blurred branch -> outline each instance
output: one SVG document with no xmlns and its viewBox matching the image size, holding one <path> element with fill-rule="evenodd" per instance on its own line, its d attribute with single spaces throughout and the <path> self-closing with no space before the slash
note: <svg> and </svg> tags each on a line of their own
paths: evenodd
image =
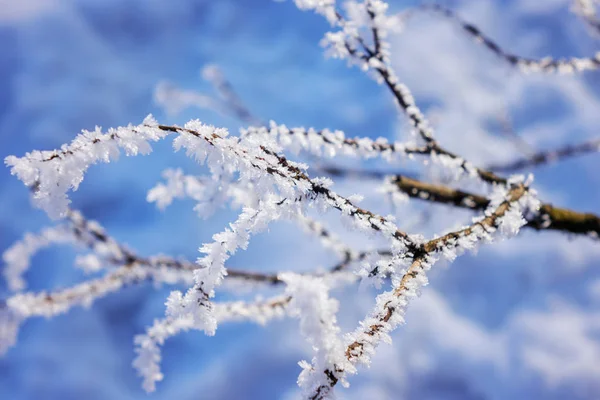
<svg viewBox="0 0 600 400">
<path fill-rule="evenodd" d="M 147 258 L 139 256 L 108 235 L 100 225 L 94 221 L 87 221 L 80 212 L 70 210 L 67 217 L 71 221 L 75 235 L 79 240 L 92 250 L 96 248 L 109 249 L 114 256 L 107 260 L 112 264 L 118 267 L 125 265 L 136 265 L 156 269 L 165 268 L 176 271 L 192 272 L 200 267 L 197 263 L 164 255 Z M 272 285 L 278 285 L 282 283 L 278 276 L 280 272 L 268 273 L 255 272 L 227 267 L 227 280 L 239 280 Z M 369 254 L 378 254 L 382 256 L 389 256 L 391 251 L 383 250 L 362 251 L 358 252 L 349 250 L 342 253 L 343 260 L 334 265 L 325 273 L 312 272 L 312 275 L 322 275 L 328 273 L 339 272 L 348 268 L 352 263 L 364 260 Z M 332 234 L 319 224 L 309 220 L 308 224 L 317 236 L 331 240 Z"/>
<path fill-rule="evenodd" d="M 245 124 L 261 126 L 266 124 L 251 113 L 249 109 L 238 95 L 230 81 L 228 81 L 223 73 L 217 65 L 211 64 L 202 69 L 202 77 L 214 87 L 218 94 L 218 98 L 191 90 L 184 90 L 176 87 L 172 84 L 167 82 L 162 82 L 157 85 L 155 89 L 154 96 L 155 102 L 166 110 L 169 114 L 176 114 L 188 107 L 194 107 L 214 111 L 222 115 L 233 117 Z"/>
<path fill-rule="evenodd" d="M 542 151 L 527 157 L 505 164 L 497 164 L 487 167 L 491 170 L 503 172 L 512 172 L 520 170 L 524 168 L 533 167 L 558 161 L 583 154 L 600 151 L 600 139 L 593 139 L 588 141 L 574 145 L 570 145 L 554 150 Z"/>
<path fill-rule="evenodd" d="M 517 133 L 514 128 L 509 115 L 506 111 L 499 114 L 497 120 L 500 125 L 500 130 L 501 134 L 513 142 L 514 146 L 516 150 L 529 156 L 534 152 L 533 147 L 519 135 Z"/>
<path fill-rule="evenodd" d="M 365 170 L 367 169 L 349 168 L 332 165 L 319 165 L 315 167 L 316 171 L 326 174 L 332 177 L 348 179 L 359 179 L 382 180 L 391 175 L 397 175 L 399 171 L 388 171 L 377 169 L 373 169 Z M 401 176 L 412 176 L 402 172 Z"/>
<path fill-rule="evenodd" d="M 454 11 L 439 4 L 422 5 L 420 9 L 433 12 L 442 15 L 459 24 L 462 29 L 477 42 L 481 44 L 500 58 L 512 66 L 517 67 L 526 72 L 552 72 L 567 73 L 578 72 L 588 70 L 597 70 L 600 66 L 600 52 L 593 57 L 586 58 L 554 59 L 550 57 L 546 57 L 539 60 L 518 56 L 502 49 L 503 48 L 482 32 L 480 28 L 460 18 Z"/>
<path fill-rule="evenodd" d="M 597 15 L 596 11 L 596 7 L 593 0 L 573 0 L 572 11 L 576 13 L 586 24 L 591 30 L 593 35 L 598 37 L 600 33 L 600 20 Z"/>
<path fill-rule="evenodd" d="M 217 64 L 209 64 L 203 68 L 202 75 L 205 80 L 211 83 L 220 95 L 223 103 L 230 113 L 242 122 L 252 125 L 264 125 L 266 124 L 253 114 L 252 113 L 237 93 L 232 84 L 226 77 Z"/>
</svg>

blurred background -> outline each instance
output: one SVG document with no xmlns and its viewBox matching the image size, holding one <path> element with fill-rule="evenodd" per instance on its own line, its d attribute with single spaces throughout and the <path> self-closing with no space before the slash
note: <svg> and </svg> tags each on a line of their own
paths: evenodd
<svg viewBox="0 0 600 400">
<path fill-rule="evenodd" d="M 0 156 L 19 155 L 34 149 L 53 149 L 71 140 L 81 129 L 137 124 L 150 112 L 161 122 L 182 124 L 192 118 L 237 132 L 241 122 L 208 109 L 189 108 L 168 113 L 153 99 L 158 82 L 213 95 L 212 85 L 201 78 L 200 69 L 216 63 L 257 118 L 295 126 L 341 129 L 349 136 L 386 137 L 393 140 L 410 139 L 409 129 L 385 89 L 345 62 L 326 59 L 318 42 L 329 27 L 321 17 L 297 10 L 292 1 L 252 0 L 0 0 Z M 459 258 L 451 266 L 440 264 L 430 273 L 430 284 L 408 310 L 406 324 L 393 333 L 394 345 L 381 345 L 371 367 L 350 378 L 351 389 L 337 389 L 341 399 L 597 399 L 600 387 L 600 244 L 592 239 L 549 232 L 522 231 L 519 237 Z M 134 336 L 164 314 L 164 301 L 172 287 L 132 286 L 96 302 L 89 310 L 78 308 L 50 320 L 32 319 L 22 327 L 17 345 L 0 360 L 0 399 L 289 399 L 297 397 L 298 360 L 312 357 L 293 320 L 282 320 L 263 327 L 247 324 L 223 324 L 213 338 L 194 331 L 170 339 L 163 348 L 165 380 L 148 396 L 131 366 Z M 597 136 L 600 123 L 600 71 L 571 76 L 524 74 L 504 64 L 446 19 L 424 13 L 409 18 L 402 32 L 390 38 L 394 66 L 436 128 L 440 143 L 480 165 L 509 161 L 535 150 L 551 149 Z M 196 259 L 198 246 L 235 219 L 235 212 L 223 212 L 208 220 L 197 219 L 189 201 L 178 202 L 162 213 L 144 199 L 165 168 L 181 167 L 190 174 L 202 170 L 166 142 L 158 144 L 150 157 L 123 158 L 117 163 L 92 167 L 79 191 L 72 196 L 74 207 L 103 224 L 109 233 L 144 255 L 160 253 Z M 598 49 L 598 39 L 570 9 L 570 0 L 444 1 L 511 52 L 528 57 L 592 56 Z M 281 223 L 255 238 L 247 251 L 236 254 L 230 265 L 252 270 L 311 270 L 330 267 L 335 259 L 295 225 Z M 536 187 L 544 200 L 580 211 L 600 213 L 600 156 L 591 154 L 534 169 Z M 51 223 L 43 213 L 30 206 L 27 189 L 6 169 L 0 173 L 0 251 L 28 233 Z M 86 278 L 72 266 L 73 252 L 68 248 L 53 248 L 38 254 L 27 277 L 30 290 L 62 288 Z M 413 201 L 396 211 L 401 228 L 429 235 L 466 223 L 472 215 L 443 206 Z M 343 331 L 351 331 L 372 306 L 375 291 L 353 287 L 335 293 L 342 301 L 339 318 Z M 334 188 L 343 194 L 362 193 L 365 207 L 386 214 L 392 211 L 376 194 L 377 182 L 339 181 Z M 375 243 L 352 232 L 348 240 L 361 250 Z M 418 5 L 418 1 L 389 1 L 394 13 Z M 345 234 L 333 213 L 328 219 L 335 232 Z M 405 163 L 402 171 L 419 171 L 419 163 Z M 7 296 L 6 286 L 1 283 L 0 295 Z"/>
</svg>

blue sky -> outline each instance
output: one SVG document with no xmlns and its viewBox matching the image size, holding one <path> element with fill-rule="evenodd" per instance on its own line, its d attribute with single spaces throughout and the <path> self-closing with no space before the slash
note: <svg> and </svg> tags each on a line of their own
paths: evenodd
<svg viewBox="0 0 600 400">
<path fill-rule="evenodd" d="M 162 122 L 181 124 L 192 118 L 237 131 L 239 122 L 207 110 L 191 109 L 169 116 L 153 100 L 154 85 L 165 80 L 184 88 L 212 94 L 211 86 L 200 78 L 200 69 L 209 62 L 218 64 L 256 115 L 285 124 L 343 129 L 350 135 L 408 139 L 406 121 L 399 117 L 388 92 L 357 70 L 325 57 L 318 44 L 328 26 L 319 16 L 298 11 L 292 3 L 267 0 L 24 0 L 17 3 L 0 0 L 0 157 L 61 146 L 83 129 L 138 123 L 150 112 Z M 554 233 L 525 232 L 518 238 L 461 258 L 432 272 L 430 285 L 408 311 L 407 324 L 394 335 L 394 346 L 383 346 L 370 368 L 351 379 L 351 389 L 340 391 L 341 398 L 500 399 L 560 398 L 591 399 L 600 389 L 596 378 L 600 375 L 600 247 L 591 240 Z M 193 332 L 171 339 L 164 347 L 163 371 L 166 376 L 155 394 L 145 395 L 131 365 L 134 336 L 165 312 L 163 303 L 171 288 L 133 287 L 96 302 L 90 310 L 76 309 L 52 320 L 34 319 L 21 328 L 18 344 L 0 362 L 0 397 L 8 399 L 191 399 L 294 398 L 299 360 L 310 356 L 294 321 L 280 321 L 263 328 L 248 324 L 222 325 L 214 338 Z M 512 158 L 521 150 L 497 131 L 497 117 L 508 115 L 516 131 L 534 148 L 543 149 L 595 137 L 600 120 L 600 72 L 571 77 L 523 75 L 506 67 L 449 23 L 433 16 L 418 16 L 408 22 L 402 33 L 391 38 L 394 65 L 433 122 L 442 143 L 481 165 Z M 198 247 L 236 216 L 226 211 L 207 221 L 196 219 L 188 201 L 175 205 L 162 214 L 144 199 L 164 168 L 180 166 L 193 173 L 195 164 L 163 143 L 148 157 L 124 158 L 117 163 L 92 167 L 79 191 L 73 195 L 74 204 L 89 217 L 99 220 L 112 235 L 144 254 L 166 253 L 195 259 Z M 598 43 L 563 0 L 488 1 L 447 3 L 514 53 L 535 57 L 589 56 L 598 50 Z M 292 226 L 279 224 L 253 241 L 249 249 L 233 258 L 232 263 L 259 270 L 310 269 L 329 266 L 332 258 L 313 240 Z M 598 156 L 591 155 L 534 170 L 538 190 L 549 202 L 600 214 Z M 50 223 L 44 214 L 30 206 L 26 188 L 6 170 L 0 174 L 0 250 L 6 248 L 28 231 L 36 231 Z M 66 247 L 40 253 L 28 277 L 30 290 L 60 288 L 83 279 L 81 273 L 71 268 L 73 253 Z M 399 221 L 410 229 L 410 216 L 428 206 L 433 218 L 424 229 L 429 235 L 465 222 L 469 214 L 415 202 L 399 212 Z M 338 294 L 344 299 L 339 321 L 347 331 L 369 310 L 374 293 L 353 288 Z M 389 213 L 372 195 L 376 187 L 367 183 L 338 182 L 335 187 L 342 193 L 362 192 L 367 205 Z M 392 8 L 399 11 L 417 2 L 393 1 Z M 354 234 L 353 243 L 364 246 L 365 240 Z M 419 165 L 407 163 L 403 168 L 414 169 Z M 302 257 L 295 256 L 300 242 Z"/>
</svg>

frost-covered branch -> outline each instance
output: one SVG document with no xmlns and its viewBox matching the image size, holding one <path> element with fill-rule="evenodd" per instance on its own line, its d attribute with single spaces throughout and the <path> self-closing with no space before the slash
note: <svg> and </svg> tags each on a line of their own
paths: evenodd
<svg viewBox="0 0 600 400">
<path fill-rule="evenodd" d="M 243 133 L 261 137 L 269 136 L 278 142 L 281 146 L 294 152 L 305 151 L 316 156 L 333 158 L 338 155 L 367 159 L 380 157 L 389 162 L 412 158 L 416 155 L 425 155 L 434 163 L 441 166 L 452 175 L 458 177 L 465 174 L 472 177 L 478 177 L 485 182 L 489 183 L 506 184 L 506 179 L 487 170 L 475 167 L 471 163 L 455 154 L 444 149 L 433 139 L 425 145 L 419 146 L 413 143 L 389 142 L 384 137 L 373 140 L 367 137 L 347 138 L 344 132 L 338 130 L 332 131 L 327 129 L 317 130 L 310 128 L 297 127 L 291 128 L 271 122 L 270 127 L 249 127 Z M 380 176 L 376 171 L 368 175 Z"/>
<path fill-rule="evenodd" d="M 338 302 L 328 296 L 329 288 L 324 279 L 291 274 L 286 274 L 281 276 L 287 285 L 286 293 L 290 296 L 289 310 L 292 314 L 300 319 L 300 330 L 314 350 L 314 356 L 311 363 L 303 360 L 299 363 L 303 370 L 298 379 L 298 383 L 307 397 L 315 392 L 325 395 L 332 386 L 331 381 L 337 371 L 342 371 L 351 368 L 343 353 L 343 344 L 339 336 L 340 329 L 337 325 L 336 315 L 338 308 Z"/>
<path fill-rule="evenodd" d="M 36 235 L 27 233 L 22 240 L 16 242 L 3 253 L 4 266 L 3 273 L 10 289 L 15 292 L 25 288 L 24 274 L 31 264 L 31 258 L 44 247 L 59 243 L 66 243 L 79 246 L 90 250 L 89 254 L 76 257 L 75 264 L 87 272 L 95 272 L 108 267 L 116 268 L 128 264 L 134 264 L 171 273 L 191 274 L 198 266 L 194 263 L 185 259 L 162 255 L 147 257 L 140 256 L 110 236 L 98 222 L 86 219 L 78 210 L 67 210 L 67 222 L 57 226 L 46 228 Z M 251 282 L 272 285 L 281 283 L 276 274 L 262 273 L 228 268 L 228 279 L 247 283 Z M 359 258 L 356 256 L 351 258 L 350 262 Z"/>
<path fill-rule="evenodd" d="M 324 16 L 331 26 L 322 43 L 331 56 L 347 60 L 387 87 L 400 111 L 412 125 L 413 138 L 407 142 L 392 142 L 383 138 L 347 137 L 343 131 L 265 124 L 252 115 L 220 70 L 215 65 L 204 68 L 204 78 L 214 85 L 221 99 L 179 90 L 165 84 L 158 87 L 155 98 L 171 112 L 190 105 L 217 110 L 257 126 L 242 129 L 237 137 L 225 130 L 193 120 L 182 126 L 160 124 L 149 115 L 140 125 L 82 132 L 72 142 L 52 151 L 34 151 L 22 157 L 9 156 L 4 161 L 32 192 L 35 205 L 60 222 L 56 226 L 26 237 L 4 252 L 4 274 L 14 294 L 0 305 L 0 353 L 14 344 L 20 325 L 30 317 L 57 315 L 133 284 L 144 282 L 184 284 L 185 291 L 172 291 L 166 302 L 166 314 L 135 339 L 137 357 L 132 363 L 142 377 L 144 389 L 151 392 L 163 377 L 160 367 L 161 347 L 168 338 L 187 330 L 200 330 L 212 336 L 221 322 L 250 321 L 262 324 L 285 315 L 299 318 L 300 331 L 314 350 L 311 362 L 303 361 L 298 383 L 308 399 L 330 398 L 337 383 L 345 384 L 359 363 L 368 363 L 377 346 L 404 320 L 405 308 L 427 282 L 426 272 L 442 257 L 450 261 L 481 244 L 515 236 L 523 226 L 599 237 L 600 217 L 540 203 L 529 179 L 502 176 L 493 171 L 509 171 L 598 150 L 598 140 L 532 155 L 506 166 L 478 167 L 442 145 L 424 114 L 391 65 L 389 34 L 399 31 L 399 16 L 388 15 L 388 4 L 381 0 L 347 1 L 342 14 L 335 0 L 294 0 L 298 7 Z M 200 247 L 201 256 L 194 262 L 169 256 L 141 256 L 109 235 L 102 226 L 70 208 L 69 193 L 78 189 L 90 165 L 115 161 L 123 150 L 126 155 L 150 154 L 152 142 L 173 137 L 173 146 L 206 167 L 206 176 L 186 175 L 180 170 L 166 169 L 163 180 L 148 192 L 147 199 L 162 210 L 178 198 L 192 198 L 199 216 L 206 219 L 227 206 L 237 212 L 235 219 Z M 415 198 L 481 212 L 469 225 L 427 239 L 418 232 L 411 234 L 398 228 L 393 217 L 385 217 L 359 205 L 359 195 L 343 196 L 333 189 L 332 179 L 310 176 L 306 164 L 292 162 L 284 153 L 306 151 L 318 159 L 314 170 L 336 177 L 384 178 L 389 172 L 320 166 L 320 159 L 346 156 L 362 160 L 380 158 L 390 163 L 418 157 L 441 168 L 451 181 L 472 177 L 492 192 L 483 196 L 393 173 L 378 193 L 391 194 L 392 200 Z M 337 256 L 333 266 L 301 274 L 283 271 L 265 273 L 231 268 L 228 261 L 237 251 L 247 249 L 253 236 L 270 228 L 276 221 L 290 221 L 304 228 Z M 104 273 L 71 287 L 53 291 L 18 292 L 26 287 L 23 277 L 35 253 L 45 247 L 64 243 L 77 245 L 87 253 L 76 258 L 76 264 L 91 273 Z M 421 7 L 459 22 L 462 29 L 510 64 L 526 71 L 571 72 L 599 68 L 600 58 L 538 61 L 511 55 L 450 10 L 436 5 Z M 332 289 L 359 281 L 361 285 L 372 284 L 380 291 L 375 306 L 354 331 L 341 337 L 336 315 L 339 301 L 332 297 Z M 382 247 L 362 249 L 348 244 L 325 227 L 318 212 L 330 212 L 341 217 L 346 229 L 354 228 L 369 236 L 376 235 L 386 243 Z M 228 281 L 252 289 L 283 290 L 275 297 L 247 302 L 215 302 L 216 291 Z M 591 16 L 584 1 L 578 1 L 580 13 Z"/>
<path fill-rule="evenodd" d="M 517 181 L 511 181 L 511 188 L 506 193 L 499 189 L 491 206 L 481 218 L 475 219 L 473 224 L 460 230 L 451 232 L 423 243 L 411 256 L 403 261 L 410 266 L 405 270 L 392 273 L 393 290 L 382 293 L 377 298 L 377 303 L 374 309 L 353 333 L 347 335 L 345 357 L 353 366 L 345 370 L 341 368 L 335 371 L 321 371 L 327 378 L 329 388 L 333 388 L 340 380 L 344 381 L 347 374 L 355 373 L 354 365 L 358 363 L 369 364 L 371 356 L 381 341 L 390 341 L 389 333 L 404 321 L 404 313 L 410 301 L 419 295 L 420 288 L 428 283 L 426 273 L 441 255 L 452 261 L 463 251 L 473 249 L 481 242 L 492 242 L 496 232 L 505 237 L 514 236 L 525 222 L 524 215 L 539 208 L 537 202 L 525 184 Z M 330 390 L 316 389 L 310 399 L 326 399 Z"/>
<path fill-rule="evenodd" d="M 384 232 L 402 242 L 411 242 L 407 234 L 398 230 L 394 224 L 382 217 L 355 206 L 352 202 L 329 189 L 327 180 L 309 178 L 304 171 L 306 166 L 291 162 L 270 148 L 275 143 L 255 141 L 254 137 L 244 138 L 229 137 L 226 130 L 202 124 L 198 121 L 192 121 L 184 127 L 160 125 L 151 117 L 147 117 L 142 125 L 110 129 L 105 135 L 98 129 L 92 133 L 85 131 L 70 144 L 58 150 L 43 152 L 35 151 L 21 158 L 10 156 L 5 161 L 11 167 L 11 173 L 16 175 L 28 186 L 35 186 L 34 198 L 40 208 L 45 209 L 52 217 L 65 216 L 68 211 L 68 191 L 77 189 L 88 167 L 98 162 L 108 162 L 118 156 L 120 147 L 124 147 L 129 155 L 148 154 L 151 150 L 148 140 L 158 140 L 170 134 L 177 134 L 174 144 L 176 150 L 185 148 L 187 154 L 202 162 L 207 160 L 212 172 L 224 180 L 238 171 L 242 182 L 252 182 L 257 193 L 270 193 L 274 187 L 278 190 L 282 199 L 295 202 L 304 198 L 321 201 L 319 206 L 335 208 L 364 228 Z M 223 176 L 223 168 L 228 176 Z"/>
<path fill-rule="evenodd" d="M 220 181 L 201 176 L 184 175 L 182 169 L 168 169 L 163 172 L 165 183 L 159 183 L 148 192 L 147 201 L 156 203 L 159 209 L 164 210 L 176 198 L 180 199 L 187 197 L 192 199 L 197 203 L 194 209 L 201 217 L 205 218 L 213 214 L 216 209 L 224 207 L 230 199 L 233 206 L 256 208 L 258 201 L 252 186 L 243 186 L 234 182 L 224 189 Z M 351 258 L 354 251 L 345 244 L 334 234 L 318 221 L 303 215 L 297 215 L 295 222 L 306 231 L 319 239 L 325 248 L 330 249 L 342 258 Z"/>
<path fill-rule="evenodd" d="M 334 57 L 343 59 L 350 58 L 359 64 L 364 71 L 374 71 L 377 80 L 384 83 L 388 87 L 400 109 L 408 117 L 409 121 L 425 145 L 420 147 L 406 146 L 395 147 L 385 142 L 381 145 L 377 143 L 371 143 L 368 139 L 364 139 L 367 143 L 367 154 L 378 151 L 389 156 L 397 152 L 404 154 L 425 154 L 449 169 L 472 176 L 478 177 L 485 182 L 493 184 L 506 184 L 507 180 L 486 169 L 476 167 L 463 158 L 441 146 L 434 136 L 433 131 L 427 119 L 417 105 L 408 87 L 401 82 L 391 65 L 387 56 L 369 47 L 356 29 L 348 29 L 348 26 L 356 27 L 365 22 L 361 20 L 357 22 L 353 12 L 351 17 L 355 18 L 347 22 L 341 14 L 336 13 L 337 25 L 344 29 L 333 35 L 326 35 L 323 45 L 336 49 L 343 47 L 347 51 L 338 51 L 333 53 Z M 375 45 L 381 48 L 387 48 L 387 44 L 382 43 L 388 32 L 393 17 L 386 16 L 387 4 L 380 0 L 366 0 L 363 5 L 354 4 L 359 8 L 364 8 L 371 31 L 373 33 Z M 305 130 L 301 128 L 296 134 L 304 132 L 307 137 L 328 134 L 329 137 L 320 140 L 325 144 L 345 148 L 357 141 L 348 142 L 342 133 L 336 131 L 333 135 L 328 131 Z M 288 135 L 295 130 L 290 130 L 286 127 L 271 124 L 271 130 L 282 135 Z M 308 142 L 304 149 L 313 151 L 317 141 L 313 139 Z M 363 51 L 357 51 L 352 42 L 357 40 Z"/>
<path fill-rule="evenodd" d="M 489 207 L 491 200 L 486 197 L 438 184 L 431 184 L 401 175 L 390 177 L 391 185 L 410 197 L 427 201 L 451 205 L 456 207 L 470 209 L 476 211 L 483 211 Z M 600 217 L 591 213 L 583 213 L 564 208 L 556 207 L 550 204 L 541 204 L 538 213 L 528 216 L 526 226 L 537 230 L 555 230 L 573 234 L 589 235 L 595 238 L 600 237 Z"/>
<path fill-rule="evenodd" d="M 211 306 L 214 319 L 218 323 L 237 321 L 251 321 L 260 324 L 264 324 L 275 318 L 280 318 L 290 314 L 289 306 L 292 305 L 291 313 L 295 316 L 305 316 L 299 309 L 304 302 L 321 301 L 326 292 L 320 290 L 325 287 L 330 288 L 354 282 L 358 279 L 357 275 L 342 273 L 351 262 L 364 260 L 375 253 L 381 257 L 389 258 L 391 251 L 367 251 L 356 253 L 353 260 L 347 258 L 332 268 L 326 274 L 302 274 L 280 273 L 272 283 L 287 285 L 286 294 L 265 300 L 259 299 L 254 302 L 246 302 L 238 301 L 226 303 L 213 303 Z M 165 340 L 182 332 L 192 329 L 202 329 L 192 315 L 188 313 L 183 313 L 179 315 L 171 315 L 161 320 L 155 320 L 154 324 L 148 328 L 145 334 L 136 336 L 135 340 L 137 356 L 133 363 L 139 374 L 143 379 L 143 388 L 149 392 L 155 391 L 156 382 L 163 380 L 163 375 L 160 370 L 161 348 Z M 331 322 L 331 314 L 325 316 L 324 320 Z M 306 294 L 298 286 L 311 292 Z M 332 310 L 336 307 L 331 303 Z"/>
<path fill-rule="evenodd" d="M 8 286 L 11 291 L 18 291 L 26 288 L 26 283 L 23 276 L 30 267 L 32 257 L 39 251 L 54 244 L 69 243 L 74 241 L 72 231 L 62 224 L 58 226 L 45 228 L 37 234 L 28 233 L 20 240 L 4 251 L 2 258 L 4 263 L 3 274 Z"/>
<path fill-rule="evenodd" d="M 164 376 L 160 370 L 161 354 L 161 347 L 167 339 L 194 328 L 194 322 L 190 315 L 179 318 L 168 317 L 161 320 L 156 320 L 146 333 L 138 335 L 134 338 L 136 357 L 132 364 L 143 379 L 142 387 L 148 392 L 153 392 L 156 388 L 156 383 L 162 380 Z M 288 313 L 286 309 L 290 301 L 290 296 L 278 296 L 270 299 L 253 302 L 244 302 L 240 301 L 225 303 L 214 303 L 214 310 L 215 317 L 219 323 L 239 321 L 250 321 L 263 325 L 272 319 L 284 317 Z"/>
<path fill-rule="evenodd" d="M 95 272 L 107 266 L 117 267 L 122 265 L 135 263 L 151 267 L 155 266 L 157 258 L 145 259 L 140 257 L 108 235 L 97 221 L 88 220 L 78 211 L 69 209 L 66 213 L 67 221 L 54 227 L 45 228 L 38 235 L 27 233 L 22 240 L 16 242 L 3 253 L 4 269 L 4 275 L 9 287 L 13 291 L 18 291 L 25 288 L 23 276 L 30 266 L 32 257 L 40 250 L 51 245 L 68 243 L 91 251 L 86 256 L 78 256 L 74 263 L 88 273 Z M 171 263 L 167 268 L 184 269 Z"/>
<path fill-rule="evenodd" d="M 0 339 L 0 354 L 4 354 L 8 348 L 16 342 L 16 337 L 20 324 L 25 320 L 32 317 L 52 317 L 66 312 L 72 308 L 78 306 L 88 307 L 97 299 L 121 289 L 125 286 L 143 281 L 152 280 L 157 283 L 192 283 L 192 276 L 190 271 L 174 271 L 168 268 L 158 268 L 141 265 L 137 263 L 131 263 L 112 270 L 103 277 L 86 281 L 66 289 L 49 292 L 44 291 L 36 293 L 29 292 L 18 293 L 7 299 L 3 309 L 0 313 L 0 326 L 4 326 L 4 331 L 6 335 L 10 334 L 15 336 Z"/>
<path fill-rule="evenodd" d="M 597 15 L 596 8 L 595 0 L 573 0 L 571 10 L 581 18 L 588 26 L 596 36 L 600 34 L 600 20 Z"/>
<path fill-rule="evenodd" d="M 328 183 L 322 180 L 311 180 L 303 171 L 303 166 L 291 162 L 271 149 L 271 143 L 227 137 L 227 131 L 193 122 L 189 123 L 184 128 L 160 125 L 148 117 L 142 125 L 109 130 L 105 135 L 98 130 L 92 135 L 85 131 L 70 145 L 56 151 L 47 153 L 37 152 L 20 159 L 11 156 L 6 162 L 13 167 L 12 172 L 16 174 L 29 186 L 35 186 L 35 198 L 55 200 L 37 203 L 52 215 L 66 215 L 68 201 L 67 192 L 79 185 L 87 168 L 98 161 L 108 161 L 118 153 L 118 147 L 125 147 L 130 154 L 137 154 L 141 148 L 145 154 L 151 150 L 145 139 L 158 140 L 171 133 L 178 134 L 174 142 L 176 149 L 185 148 L 188 155 L 193 156 L 202 163 L 206 158 L 212 172 L 221 178 L 231 176 L 238 171 L 242 182 L 252 182 L 258 193 L 267 193 L 261 200 L 257 209 L 246 207 L 237 221 L 222 233 L 214 235 L 215 242 L 203 246 L 202 250 L 206 255 L 198 261 L 200 267 L 194 271 L 195 285 L 189 289 L 185 296 L 178 292 L 172 293 L 167 303 L 168 315 L 173 318 L 187 318 L 191 315 L 196 328 L 211 334 L 216 330 L 216 322 L 209 299 L 214 295 L 214 288 L 219 285 L 227 274 L 224 263 L 238 248 L 247 246 L 250 235 L 266 228 L 271 221 L 300 214 L 304 199 L 310 202 L 318 201 L 320 207 L 338 209 L 358 226 L 365 230 L 381 232 L 391 240 L 395 252 L 415 244 L 407 234 L 398 230 L 393 223 L 366 210 L 357 207 L 350 201 L 336 194 L 327 187 Z M 78 169 L 73 171 L 65 169 L 65 165 Z M 278 196 L 272 193 L 273 188 L 278 190 Z M 134 136 L 139 133 L 143 140 Z"/>
<path fill-rule="evenodd" d="M 11 156 L 5 157 L 5 163 L 11 167 L 11 173 L 18 176 L 28 187 L 34 188 L 33 198 L 36 205 L 46 211 L 51 218 L 61 218 L 66 216 L 70 202 L 67 196 L 68 191 L 77 189 L 82 181 L 85 173 L 90 166 L 99 162 L 107 163 L 118 158 L 122 148 L 128 155 L 149 154 L 151 150 L 150 142 L 162 139 L 170 133 L 156 128 L 153 118 L 148 117 L 143 125 L 123 127 L 116 129 L 110 129 L 107 133 L 103 133 L 98 126 L 93 132 L 85 130 L 68 145 L 64 145 L 59 149 L 51 151 L 34 151 L 21 158 Z"/>
<path fill-rule="evenodd" d="M 593 57 L 583 58 L 554 59 L 551 57 L 546 57 L 539 60 L 517 56 L 505 50 L 498 44 L 483 33 L 479 28 L 472 24 L 463 20 L 452 10 L 438 4 L 422 6 L 423 9 L 442 15 L 459 24 L 463 31 L 473 38 L 476 42 L 481 44 L 508 64 L 526 73 L 533 73 L 537 72 L 552 73 L 556 72 L 564 74 L 581 72 L 591 70 L 596 70 L 600 68 L 600 52 Z M 587 17 L 585 21 L 590 21 Z"/>
<path fill-rule="evenodd" d="M 377 169 L 368 170 L 358 169 L 353 169 L 331 166 L 318 167 L 318 170 L 334 177 L 349 179 L 369 179 L 386 182 L 382 188 L 383 192 L 393 195 L 398 192 L 411 198 L 476 211 L 484 211 L 489 205 L 491 200 L 484 196 L 455 188 L 439 183 L 430 183 L 417 179 L 415 176 Z M 555 230 L 570 234 L 587 235 L 595 238 L 600 236 L 600 217 L 595 214 L 582 212 L 562 207 L 558 207 L 548 203 L 543 203 L 537 215 L 530 217 L 525 227 L 541 230 Z"/>
</svg>

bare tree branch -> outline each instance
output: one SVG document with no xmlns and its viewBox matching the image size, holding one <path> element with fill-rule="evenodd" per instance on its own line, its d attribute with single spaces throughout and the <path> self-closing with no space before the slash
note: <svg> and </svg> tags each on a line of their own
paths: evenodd
<svg viewBox="0 0 600 400">
<path fill-rule="evenodd" d="M 435 260 L 431 258 L 434 254 L 447 246 L 451 247 L 456 246 L 457 241 L 473 234 L 477 237 L 476 241 L 483 240 L 499 226 L 499 220 L 510 211 L 511 205 L 520 200 L 527 192 L 527 188 L 522 185 L 515 185 L 509 192 L 506 199 L 492 212 L 484 218 L 465 228 L 425 242 L 412 256 L 412 261 L 409 268 L 391 291 L 378 296 L 377 304 L 372 314 L 366 319 L 352 336 L 353 340 L 347 345 L 345 355 L 348 361 L 353 364 L 368 358 L 381 339 L 403 321 L 403 315 L 409 301 L 417 295 L 416 290 L 426 282 L 425 271 L 429 269 Z M 316 400 L 324 400 L 346 372 L 342 367 L 337 367 L 334 371 L 328 370 L 323 372 L 325 376 L 324 383 L 318 387 L 310 398 Z"/>
<path fill-rule="evenodd" d="M 477 42 L 481 44 L 500 58 L 512 66 L 516 67 L 526 72 L 553 72 L 566 73 L 579 72 L 589 70 L 597 70 L 600 66 L 600 52 L 593 57 L 585 58 L 555 59 L 548 57 L 539 60 L 518 56 L 502 49 L 502 47 L 483 33 L 478 27 L 462 19 L 452 10 L 438 4 L 422 5 L 421 9 L 437 13 L 459 24 L 463 30 Z"/>
<path fill-rule="evenodd" d="M 391 178 L 392 183 L 396 185 L 398 189 L 413 198 L 479 211 L 485 210 L 490 204 L 490 199 L 482 196 L 440 185 L 430 184 L 404 176 L 398 175 Z M 600 217 L 590 213 L 583 213 L 563 208 L 556 207 L 550 204 L 542 204 L 538 215 L 528 220 L 525 226 L 538 230 L 553 230 L 582 235 L 592 235 L 596 238 L 600 237 Z"/>
<path fill-rule="evenodd" d="M 491 170 L 508 173 L 517 171 L 526 168 L 535 167 L 546 164 L 555 162 L 580 155 L 600 151 L 600 139 L 593 139 L 585 142 L 573 145 L 569 145 L 553 150 L 542 151 L 521 159 L 509 163 L 492 165 L 488 167 Z"/>
</svg>

